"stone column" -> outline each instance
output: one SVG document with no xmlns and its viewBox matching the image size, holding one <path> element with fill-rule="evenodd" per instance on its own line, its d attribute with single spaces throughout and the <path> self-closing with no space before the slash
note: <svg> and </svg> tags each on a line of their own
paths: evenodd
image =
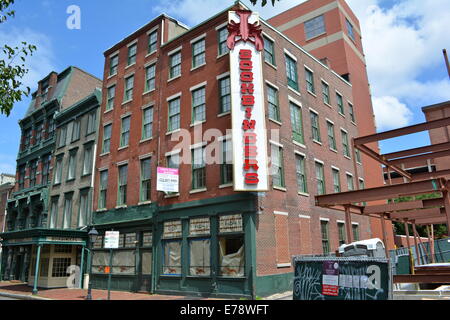
<svg viewBox="0 0 450 320">
<path fill-rule="evenodd" d="M 42 246 L 42 244 L 39 244 L 37 247 L 36 265 L 35 270 L 34 284 L 32 292 L 33 295 L 37 295 L 38 291 L 37 287 L 38 285 L 39 271 L 40 261 L 40 257 Z"/>
</svg>

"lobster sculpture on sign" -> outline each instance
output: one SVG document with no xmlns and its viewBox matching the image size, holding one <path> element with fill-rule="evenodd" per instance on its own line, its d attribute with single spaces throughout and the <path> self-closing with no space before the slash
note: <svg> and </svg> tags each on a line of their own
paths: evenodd
<svg viewBox="0 0 450 320">
<path fill-rule="evenodd" d="M 247 42 L 248 41 L 252 42 L 255 46 L 257 51 L 262 51 L 264 48 L 264 42 L 262 36 L 262 31 L 261 26 L 256 22 L 251 25 L 248 21 L 253 12 L 244 10 L 235 11 L 240 18 L 240 22 L 238 23 L 230 20 L 228 27 L 229 35 L 227 41 L 227 45 L 230 50 L 233 50 L 236 44 L 241 41 Z"/>
</svg>

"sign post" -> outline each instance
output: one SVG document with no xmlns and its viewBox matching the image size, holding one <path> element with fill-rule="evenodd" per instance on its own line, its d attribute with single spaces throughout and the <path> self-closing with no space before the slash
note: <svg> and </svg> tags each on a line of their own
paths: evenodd
<svg viewBox="0 0 450 320">
<path fill-rule="evenodd" d="M 106 249 L 110 249 L 110 252 L 109 267 L 105 268 L 105 273 L 108 273 L 108 298 L 106 299 L 110 300 L 110 293 L 112 276 L 113 254 L 113 249 L 117 249 L 119 246 L 119 241 L 120 233 L 115 231 L 109 231 L 105 233 L 105 244 L 104 248 Z"/>
</svg>

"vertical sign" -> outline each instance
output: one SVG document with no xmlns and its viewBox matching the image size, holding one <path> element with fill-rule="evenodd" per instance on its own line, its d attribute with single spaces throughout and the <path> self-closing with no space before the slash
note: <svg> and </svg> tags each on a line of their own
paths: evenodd
<svg viewBox="0 0 450 320">
<path fill-rule="evenodd" d="M 104 248 L 107 249 L 117 249 L 119 246 L 119 241 L 120 233 L 118 232 L 112 231 L 108 231 L 106 232 L 105 233 L 105 237 Z"/>
<path fill-rule="evenodd" d="M 232 132 L 234 175 L 234 191 L 268 191 L 268 170 L 267 147 L 267 138 L 265 124 L 265 114 L 262 57 L 264 47 L 259 20 L 259 15 L 250 11 L 230 11 L 228 29 L 229 33 L 227 44 L 230 51 L 230 71 L 232 114 Z"/>
<path fill-rule="evenodd" d="M 325 261 L 323 264 L 322 288 L 322 294 L 332 296 L 339 296 L 339 263 L 332 261 Z"/>
</svg>

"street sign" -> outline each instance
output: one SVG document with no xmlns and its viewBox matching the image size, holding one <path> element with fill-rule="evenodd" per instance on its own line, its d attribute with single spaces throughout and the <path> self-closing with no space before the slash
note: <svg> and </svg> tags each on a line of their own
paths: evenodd
<svg viewBox="0 0 450 320">
<path fill-rule="evenodd" d="M 116 231 L 109 231 L 105 232 L 105 241 L 104 248 L 107 249 L 115 249 L 119 248 L 119 241 L 120 233 Z"/>
</svg>

